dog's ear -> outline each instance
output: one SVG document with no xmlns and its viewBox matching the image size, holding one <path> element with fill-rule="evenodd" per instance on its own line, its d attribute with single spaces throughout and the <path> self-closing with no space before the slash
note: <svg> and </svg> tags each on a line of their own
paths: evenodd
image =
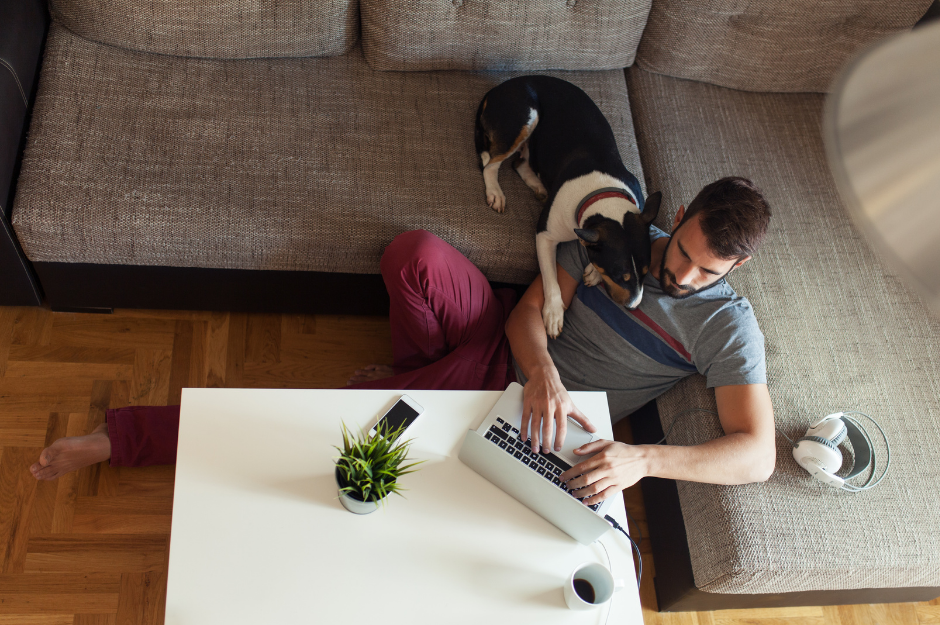
<svg viewBox="0 0 940 625">
<path fill-rule="evenodd" d="M 658 214 L 660 207 L 662 196 L 661 192 L 658 191 L 648 196 L 644 204 L 644 208 L 640 216 L 645 225 L 649 225 L 654 221 Z"/>
<path fill-rule="evenodd" d="M 600 241 L 601 237 L 600 231 L 596 229 L 574 229 L 575 234 L 577 235 L 584 245 L 595 245 Z"/>
</svg>

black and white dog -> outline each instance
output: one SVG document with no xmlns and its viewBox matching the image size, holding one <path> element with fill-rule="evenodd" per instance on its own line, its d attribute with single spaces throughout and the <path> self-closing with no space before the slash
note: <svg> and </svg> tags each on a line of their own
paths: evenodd
<svg viewBox="0 0 940 625">
<path fill-rule="evenodd" d="M 545 205 L 537 226 L 536 246 L 544 293 L 543 320 L 548 335 L 554 339 L 562 330 L 564 309 L 556 272 L 556 248 L 559 243 L 578 238 L 586 248 L 590 262 L 582 278 L 589 287 L 603 282 L 612 300 L 631 309 L 639 305 L 651 260 L 650 225 L 658 213 L 662 193 L 656 192 L 644 201 L 638 180 L 622 163 L 610 125 L 594 102 L 578 87 L 563 80 L 546 76 L 524 76 L 506 81 L 489 91 L 480 103 L 476 119 L 475 143 L 482 165 L 488 206 L 502 213 L 507 202 L 497 180 L 500 163 L 519 152 L 514 168 Z"/>
</svg>

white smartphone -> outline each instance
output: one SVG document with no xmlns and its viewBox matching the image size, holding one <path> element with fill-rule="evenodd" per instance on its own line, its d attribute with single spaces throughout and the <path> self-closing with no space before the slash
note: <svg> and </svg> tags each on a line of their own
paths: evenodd
<svg viewBox="0 0 940 625">
<path fill-rule="evenodd" d="M 371 429 L 369 433 L 373 437 L 377 432 L 380 427 L 385 431 L 392 431 L 403 426 L 402 433 L 424 412 L 423 407 L 410 397 L 406 395 L 402 395 L 399 399 L 377 422 Z"/>
</svg>

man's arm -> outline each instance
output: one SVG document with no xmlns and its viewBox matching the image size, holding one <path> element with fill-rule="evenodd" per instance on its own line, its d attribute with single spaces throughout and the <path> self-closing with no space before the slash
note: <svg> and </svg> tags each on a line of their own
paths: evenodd
<svg viewBox="0 0 940 625">
<path fill-rule="evenodd" d="M 767 480 L 774 470 L 776 449 L 773 411 L 766 384 L 721 386 L 715 389 L 719 417 L 725 436 L 696 446 L 643 445 L 636 446 L 610 441 L 595 441 L 576 450 L 580 454 L 599 453 L 562 474 L 559 479 L 568 480 L 569 489 L 582 489 L 586 505 L 602 501 L 647 476 L 720 484 L 740 484 Z"/>
<path fill-rule="evenodd" d="M 549 451 L 551 431 L 554 422 L 556 431 L 554 446 L 555 451 L 560 450 L 566 434 L 568 414 L 590 432 L 597 430 L 573 403 L 564 386 L 548 352 L 548 340 L 541 314 L 544 301 L 542 278 L 538 276 L 525 293 L 511 313 L 506 323 L 505 330 L 514 356 L 527 380 L 524 390 L 522 433 L 529 429 L 533 452 L 538 450 L 540 445 L 545 453 Z M 574 296 L 578 283 L 559 265 L 557 269 L 557 276 L 564 306 L 568 308 Z"/>
</svg>

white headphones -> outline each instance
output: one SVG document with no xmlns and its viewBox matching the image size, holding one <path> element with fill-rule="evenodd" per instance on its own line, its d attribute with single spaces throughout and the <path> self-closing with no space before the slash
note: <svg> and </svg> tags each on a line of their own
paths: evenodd
<svg viewBox="0 0 940 625">
<path fill-rule="evenodd" d="M 890 446 L 883 430 L 877 422 L 865 413 L 849 411 L 830 414 L 820 419 L 811 425 L 804 436 L 793 443 L 793 456 L 797 463 L 805 469 L 817 480 L 830 486 L 853 492 L 858 492 L 873 488 L 884 478 L 890 465 Z M 874 423 L 884 438 L 887 449 L 887 463 L 881 476 L 874 482 L 875 453 L 871 438 L 862 425 L 849 414 L 857 414 L 865 417 Z M 854 454 L 854 466 L 844 478 L 836 475 L 842 466 L 843 458 L 842 453 L 838 447 L 847 437 L 851 443 Z M 861 486 L 845 483 L 850 479 L 859 475 L 871 466 L 872 473 L 866 482 Z"/>
</svg>

